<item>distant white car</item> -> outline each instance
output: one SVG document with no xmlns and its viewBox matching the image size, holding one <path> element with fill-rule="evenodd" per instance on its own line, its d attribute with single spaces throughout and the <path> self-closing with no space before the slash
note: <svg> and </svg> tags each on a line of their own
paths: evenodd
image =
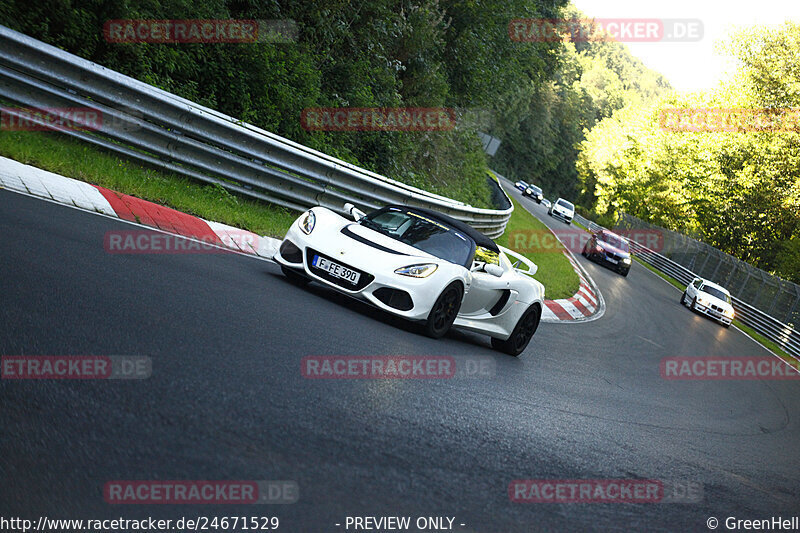
<svg viewBox="0 0 800 533">
<path fill-rule="evenodd" d="M 515 187 L 521 191 L 524 192 L 530 186 L 524 181 L 520 180 L 515 183 Z"/>
<path fill-rule="evenodd" d="M 550 206 L 548 213 L 550 216 L 561 219 L 568 224 L 570 224 L 574 217 L 575 211 L 574 205 L 570 202 L 562 198 L 558 198 L 556 202 Z"/>
<path fill-rule="evenodd" d="M 451 326 L 489 335 L 494 349 L 516 356 L 524 350 L 538 327 L 543 307 L 544 286 L 531 277 L 538 267 L 525 257 L 503 247 L 464 223 L 437 212 L 408 206 L 387 206 L 369 214 L 362 213 L 350 203 L 344 209 L 353 217 L 348 219 L 324 207 L 315 207 L 304 213 L 292 224 L 274 258 L 289 279 L 299 285 L 315 281 L 390 313 L 421 324 L 426 334 L 435 338 L 444 336 Z M 527 269 L 517 268 L 521 262 Z"/>
<path fill-rule="evenodd" d="M 543 199 L 542 199 L 541 203 L 544 207 L 548 209 L 550 208 L 552 204 L 551 201 L 545 198 Z"/>
<path fill-rule="evenodd" d="M 725 327 L 729 327 L 735 315 L 731 302 L 731 298 L 729 292 L 721 286 L 707 280 L 697 277 L 688 285 L 681 298 L 681 303 L 696 312 L 707 316 L 719 322 Z"/>
</svg>

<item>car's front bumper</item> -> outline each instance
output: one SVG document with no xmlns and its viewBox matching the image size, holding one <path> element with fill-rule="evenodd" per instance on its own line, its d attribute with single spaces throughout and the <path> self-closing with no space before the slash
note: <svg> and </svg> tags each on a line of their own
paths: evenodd
<svg viewBox="0 0 800 533">
<path fill-rule="evenodd" d="M 724 314 L 724 313 L 711 308 L 711 307 L 703 305 L 699 303 L 695 303 L 694 308 L 695 311 L 719 322 L 724 325 L 730 325 L 732 322 L 732 318 Z"/>
<path fill-rule="evenodd" d="M 395 274 L 394 269 L 424 262 L 436 262 L 415 257 L 399 255 L 392 259 L 397 263 L 384 268 L 375 268 L 381 262 L 374 259 L 380 252 L 355 240 L 344 250 L 330 243 L 335 239 L 307 236 L 293 224 L 273 259 L 282 266 L 299 271 L 311 279 L 352 297 L 363 300 L 378 308 L 412 321 L 421 321 L 427 319 L 431 309 L 442 290 L 452 281 L 447 267 L 442 265 L 428 278 L 417 278 Z M 320 270 L 312 265 L 314 254 L 361 273 L 359 283 L 351 286 Z M 289 255 L 287 242 L 300 251 Z"/>
<path fill-rule="evenodd" d="M 559 219 L 564 221 L 565 222 L 569 223 L 573 220 L 573 216 L 569 216 L 555 210 L 554 209 L 551 213 L 551 217 L 552 216 Z"/>
<path fill-rule="evenodd" d="M 596 252 L 592 254 L 594 259 L 602 263 L 612 269 L 622 272 L 629 270 L 631 266 L 631 262 L 629 259 L 626 263 L 624 258 L 620 258 L 605 252 Z"/>
</svg>

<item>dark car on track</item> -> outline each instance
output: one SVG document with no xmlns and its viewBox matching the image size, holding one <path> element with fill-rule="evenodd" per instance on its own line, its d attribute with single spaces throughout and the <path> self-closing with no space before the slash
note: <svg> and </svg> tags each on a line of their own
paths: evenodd
<svg viewBox="0 0 800 533">
<path fill-rule="evenodd" d="M 629 246 L 626 240 L 612 232 L 604 229 L 596 232 L 592 235 L 583 248 L 582 255 L 594 261 L 609 267 L 624 276 L 627 276 L 631 266 L 631 256 Z"/>
<path fill-rule="evenodd" d="M 543 193 L 541 188 L 534 185 L 530 184 L 523 192 L 523 196 L 527 196 L 531 198 L 537 202 L 537 203 L 541 204 L 543 199 Z"/>
</svg>

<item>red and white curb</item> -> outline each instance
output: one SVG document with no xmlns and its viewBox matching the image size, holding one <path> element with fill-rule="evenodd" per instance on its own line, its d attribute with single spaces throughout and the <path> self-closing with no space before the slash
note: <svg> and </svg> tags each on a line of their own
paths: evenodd
<svg viewBox="0 0 800 533">
<path fill-rule="evenodd" d="M 227 248 L 239 252 L 272 260 L 281 241 L 220 223 L 206 220 L 182 212 L 98 186 L 69 178 L 0 156 L 0 188 L 11 190 L 138 224 L 199 241 L 203 243 Z M 594 288 L 588 277 L 569 252 L 564 252 L 582 281 L 578 291 L 572 298 L 556 300 L 546 300 L 542 316 L 543 322 L 584 321 L 598 319 L 605 308 L 602 296 Z"/>
<path fill-rule="evenodd" d="M 580 278 L 580 285 L 576 294 L 567 299 L 545 300 L 545 307 L 542 314 L 542 321 L 549 322 L 574 321 L 586 321 L 600 318 L 605 309 L 605 305 L 601 294 L 593 288 L 593 284 L 590 279 L 570 253 L 564 251 L 565 255 Z"/>
<path fill-rule="evenodd" d="M 271 259 L 277 251 L 280 241 L 269 237 L 263 237 L 251 232 L 204 219 L 131 196 L 39 169 L 4 157 L 0 157 L 0 187 L 106 215 L 200 241 L 205 244 L 218 246 L 260 257 Z"/>
</svg>

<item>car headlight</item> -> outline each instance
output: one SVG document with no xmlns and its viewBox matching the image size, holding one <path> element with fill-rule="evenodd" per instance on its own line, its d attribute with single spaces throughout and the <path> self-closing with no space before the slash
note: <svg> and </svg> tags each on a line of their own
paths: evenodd
<svg viewBox="0 0 800 533">
<path fill-rule="evenodd" d="M 724 311 L 725 316 L 732 319 L 734 318 L 734 311 L 735 310 L 732 309 Z"/>
<path fill-rule="evenodd" d="M 701 305 L 706 306 L 708 305 L 708 302 L 703 298 L 698 298 L 697 301 L 697 303 Z"/>
<path fill-rule="evenodd" d="M 420 264 L 416 265 L 412 265 L 396 269 L 394 272 L 401 275 L 419 278 L 425 278 L 431 275 L 439 266 L 435 264 Z"/>
<path fill-rule="evenodd" d="M 310 234 L 313 230 L 315 226 L 316 220 L 315 213 L 310 210 L 300 219 L 299 224 L 300 229 L 306 234 Z"/>
<path fill-rule="evenodd" d="M 631 259 L 630 257 L 626 257 L 622 259 L 622 262 L 625 264 L 631 264 Z"/>
</svg>

